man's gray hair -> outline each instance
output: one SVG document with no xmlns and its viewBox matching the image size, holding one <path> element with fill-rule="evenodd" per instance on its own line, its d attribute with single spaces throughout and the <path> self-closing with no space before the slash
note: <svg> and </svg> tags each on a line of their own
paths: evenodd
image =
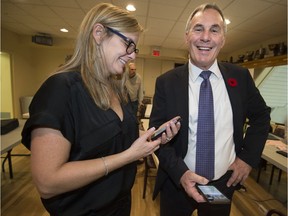
<svg viewBox="0 0 288 216">
<path fill-rule="evenodd" d="M 208 9 L 213 9 L 217 11 L 220 15 L 222 18 L 224 26 L 224 33 L 228 32 L 227 31 L 227 26 L 225 20 L 225 18 L 221 9 L 214 3 L 210 4 L 212 3 L 206 3 L 208 4 L 203 4 L 197 7 L 190 15 L 187 21 L 185 31 L 186 32 L 190 31 L 191 26 L 191 22 L 192 18 L 196 15 L 195 14 L 199 12 L 199 11 L 202 12 Z"/>
</svg>

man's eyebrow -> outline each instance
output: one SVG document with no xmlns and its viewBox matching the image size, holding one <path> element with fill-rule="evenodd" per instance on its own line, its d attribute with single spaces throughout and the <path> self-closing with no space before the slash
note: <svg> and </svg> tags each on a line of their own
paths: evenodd
<svg viewBox="0 0 288 216">
<path fill-rule="evenodd" d="M 202 24 L 198 23 L 193 26 L 195 27 L 200 27 L 204 25 Z"/>
<path fill-rule="evenodd" d="M 217 27 L 217 28 L 221 28 L 221 25 L 217 24 L 214 24 L 210 27 L 214 28 Z"/>
<path fill-rule="evenodd" d="M 217 24 L 213 24 L 210 28 L 221 28 L 221 25 Z M 199 23 L 198 23 L 194 25 L 193 28 L 198 27 L 204 27 L 204 25 Z"/>
</svg>

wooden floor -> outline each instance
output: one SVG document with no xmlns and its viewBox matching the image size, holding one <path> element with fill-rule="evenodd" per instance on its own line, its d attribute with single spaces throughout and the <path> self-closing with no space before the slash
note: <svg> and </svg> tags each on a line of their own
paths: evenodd
<svg viewBox="0 0 288 216">
<path fill-rule="evenodd" d="M 9 177 L 8 166 L 6 162 L 5 166 L 6 172 L 1 174 L 1 216 L 47 216 L 49 215 L 45 210 L 42 205 L 36 190 L 31 180 L 31 176 L 29 168 L 29 156 L 12 156 L 14 176 L 12 180 Z M 247 192 L 236 192 L 232 204 L 231 216 L 250 216 L 265 215 L 265 212 L 259 208 L 259 203 L 266 209 L 281 209 L 282 212 L 287 212 L 287 208 L 283 207 L 287 205 L 287 174 L 283 173 L 280 183 L 276 180 L 273 181 L 273 185 L 266 184 L 269 180 L 267 177 L 269 170 L 267 170 L 261 174 L 260 183 L 263 183 L 262 187 L 254 181 L 255 176 L 255 172 L 251 174 L 245 185 L 247 189 Z M 132 192 L 132 205 L 131 216 L 159 216 L 159 196 L 154 202 L 152 199 L 152 192 L 155 181 L 155 177 L 149 177 L 145 199 L 142 198 L 144 173 L 144 164 L 140 164 L 138 167 L 137 177 Z M 29 152 L 24 146 L 20 145 L 14 149 L 13 148 L 12 154 L 29 154 Z M 151 170 L 150 175 L 156 175 L 155 171 Z M 275 200 L 273 197 L 279 197 Z M 195 212 L 193 215 L 197 215 Z M 269 194 L 269 189 L 271 194 Z"/>
</svg>

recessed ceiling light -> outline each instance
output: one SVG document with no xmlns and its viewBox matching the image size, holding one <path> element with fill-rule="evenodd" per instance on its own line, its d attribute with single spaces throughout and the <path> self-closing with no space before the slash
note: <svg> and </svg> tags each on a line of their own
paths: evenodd
<svg viewBox="0 0 288 216">
<path fill-rule="evenodd" d="M 62 32 L 66 32 L 65 33 L 69 32 L 67 29 L 63 28 L 59 30 Z"/>
<path fill-rule="evenodd" d="M 136 9 L 134 5 L 130 4 L 129 3 L 126 7 L 127 10 L 130 11 L 136 11 Z"/>
<path fill-rule="evenodd" d="M 228 19 L 225 19 L 226 26 L 227 25 L 231 23 L 232 22 Z"/>
</svg>

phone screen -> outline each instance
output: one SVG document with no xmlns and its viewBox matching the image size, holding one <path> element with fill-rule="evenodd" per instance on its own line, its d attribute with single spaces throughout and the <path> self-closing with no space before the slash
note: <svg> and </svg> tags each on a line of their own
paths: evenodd
<svg viewBox="0 0 288 216">
<path fill-rule="evenodd" d="M 208 202 L 216 204 L 223 204 L 230 203 L 230 200 L 223 194 L 214 186 L 210 185 L 196 185 L 198 189 L 198 190 L 205 198 Z"/>
</svg>

